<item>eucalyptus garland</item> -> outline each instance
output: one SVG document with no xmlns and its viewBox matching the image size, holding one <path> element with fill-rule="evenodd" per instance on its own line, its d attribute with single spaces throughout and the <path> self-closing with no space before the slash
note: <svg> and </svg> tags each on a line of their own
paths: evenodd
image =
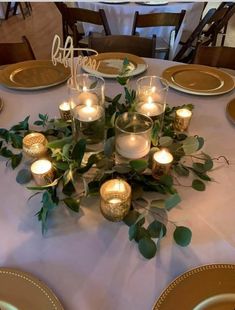
<svg viewBox="0 0 235 310">
<path fill-rule="evenodd" d="M 73 141 L 71 123 L 60 119 L 49 119 L 47 114 L 39 114 L 37 119 L 33 124 L 37 126 L 39 132 L 45 135 L 48 141 L 48 156 L 53 165 L 55 172 L 55 179 L 51 184 L 44 186 L 28 186 L 27 188 L 34 191 L 42 196 L 42 204 L 40 209 L 36 214 L 42 225 L 42 234 L 46 232 L 48 215 L 63 204 L 73 211 L 78 212 L 83 198 L 92 195 L 99 195 L 99 189 L 104 182 L 113 178 L 121 178 L 127 181 L 131 186 L 133 195 L 131 209 L 123 221 L 129 228 L 129 240 L 134 240 L 138 245 L 139 251 L 145 258 L 150 259 L 155 256 L 161 240 L 167 233 L 167 225 L 174 225 L 173 237 L 176 243 L 181 246 L 186 246 L 191 242 L 192 232 L 188 227 L 178 225 L 168 219 L 169 211 L 180 203 L 181 199 L 176 187 L 182 185 L 181 181 L 189 177 L 190 184 L 185 185 L 197 191 L 205 191 L 207 181 L 212 181 L 208 173 L 213 167 L 213 159 L 208 155 L 201 151 L 204 144 L 204 138 L 197 136 L 190 136 L 185 133 L 177 133 L 174 129 L 174 120 L 175 110 L 181 107 L 166 107 L 163 127 L 159 138 L 159 127 L 156 122 L 152 132 L 152 147 L 150 151 L 149 160 L 133 160 L 126 164 L 115 165 L 114 154 L 114 125 L 116 117 L 123 112 L 135 110 L 136 92 L 127 87 L 128 78 L 119 76 L 118 81 L 124 88 L 124 96 L 120 93 L 112 99 L 106 97 L 106 115 L 107 137 L 103 152 L 91 155 L 84 164 L 84 158 L 86 147 L 86 141 L 82 139 L 78 141 Z M 25 167 L 19 171 L 16 177 L 16 181 L 21 184 L 26 184 L 31 181 L 30 162 L 23 161 L 22 144 L 23 137 L 32 131 L 29 125 L 29 115 L 24 120 L 9 129 L 0 128 L 0 155 L 7 159 L 7 163 L 14 169 L 21 164 Z M 151 154 L 166 146 L 174 157 L 170 175 L 164 175 L 158 180 L 153 178 L 151 172 Z M 161 199 L 149 200 L 146 196 L 147 191 L 156 192 L 160 194 Z M 189 104 L 181 106 L 192 110 L 193 106 Z M 79 190 L 77 184 L 79 183 L 83 185 Z"/>
</svg>

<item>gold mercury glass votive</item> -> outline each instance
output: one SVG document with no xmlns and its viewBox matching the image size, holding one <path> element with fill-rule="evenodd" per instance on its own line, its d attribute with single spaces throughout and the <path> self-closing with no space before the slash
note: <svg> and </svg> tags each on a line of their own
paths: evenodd
<svg viewBox="0 0 235 310">
<path fill-rule="evenodd" d="M 183 108 L 181 109 L 176 110 L 175 114 L 175 118 L 174 125 L 175 130 L 182 132 L 186 131 L 188 128 L 191 120 L 192 114 L 192 113 L 189 109 Z"/>
<path fill-rule="evenodd" d="M 46 153 L 47 149 L 47 140 L 43 134 L 39 133 L 30 133 L 23 138 L 23 151 L 28 155 L 35 158 L 43 156 Z"/>
<path fill-rule="evenodd" d="M 53 181 L 54 174 L 53 171 L 52 164 L 49 160 L 45 159 L 41 159 L 36 161 L 31 165 L 31 172 L 35 181 L 36 184 L 40 186 L 43 186 L 49 184 Z"/>
<path fill-rule="evenodd" d="M 173 157 L 171 153 L 167 150 L 165 149 L 161 149 L 163 150 L 158 151 L 153 154 L 153 155 L 152 176 L 156 179 L 160 179 L 161 176 L 164 175 L 168 174 L 171 167 L 171 165 L 173 161 Z"/>
<path fill-rule="evenodd" d="M 70 103 L 65 101 L 66 102 L 64 102 L 59 105 L 59 109 L 61 118 L 65 120 L 66 121 L 71 120 L 72 118 Z"/>
<path fill-rule="evenodd" d="M 130 208 L 131 202 L 131 188 L 129 184 L 125 181 L 121 179 L 114 179 L 105 182 L 100 189 L 101 201 L 100 206 L 101 212 L 105 218 L 109 220 L 114 222 L 123 220 L 123 219 L 128 213 Z"/>
</svg>

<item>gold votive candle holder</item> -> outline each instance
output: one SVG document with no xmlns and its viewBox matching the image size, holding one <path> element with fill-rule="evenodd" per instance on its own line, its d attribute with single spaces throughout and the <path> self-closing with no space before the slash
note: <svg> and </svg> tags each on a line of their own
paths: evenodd
<svg viewBox="0 0 235 310">
<path fill-rule="evenodd" d="M 173 157 L 171 153 L 167 150 L 165 149 L 161 149 L 163 150 L 158 151 L 153 154 L 152 175 L 155 179 L 160 179 L 161 176 L 166 175 L 168 174 L 171 167 L 173 161 Z"/>
<path fill-rule="evenodd" d="M 47 148 L 47 140 L 45 136 L 43 134 L 39 133 L 30 133 L 23 138 L 23 151 L 28 155 L 31 157 L 35 157 L 36 158 L 41 157 L 46 154 Z"/>
<path fill-rule="evenodd" d="M 31 172 L 36 184 L 40 186 L 43 186 L 52 183 L 54 176 L 52 164 L 49 160 L 45 159 L 41 159 L 36 161 L 31 165 Z"/>
<path fill-rule="evenodd" d="M 128 213 L 130 209 L 131 201 L 131 188 L 129 184 L 125 181 L 121 179 L 114 179 L 107 181 L 101 186 L 100 191 L 101 199 L 100 206 L 101 212 L 105 218 L 109 220 L 114 222 L 121 221 Z"/>
<path fill-rule="evenodd" d="M 178 131 L 182 132 L 187 131 L 188 128 L 192 117 L 192 113 L 189 109 L 184 108 L 176 110 L 175 115 L 174 127 L 176 131 Z"/>
<path fill-rule="evenodd" d="M 66 102 L 64 102 L 59 105 L 59 109 L 61 118 L 65 120 L 66 121 L 70 121 L 72 118 L 70 103 L 65 101 Z"/>
</svg>

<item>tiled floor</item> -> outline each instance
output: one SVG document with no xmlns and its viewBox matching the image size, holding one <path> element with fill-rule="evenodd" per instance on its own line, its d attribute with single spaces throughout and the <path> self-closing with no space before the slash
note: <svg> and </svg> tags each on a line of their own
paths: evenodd
<svg viewBox="0 0 235 310">
<path fill-rule="evenodd" d="M 37 59 L 50 59 L 50 54 L 52 42 L 54 35 L 57 34 L 62 38 L 62 28 L 61 15 L 53 2 L 31 2 L 32 8 L 32 14 L 24 19 L 21 14 L 14 16 L 10 16 L 8 20 L 3 20 L 0 26 L 0 42 L 20 42 L 22 35 L 26 35 L 30 42 L 34 51 L 35 55 Z"/>
</svg>

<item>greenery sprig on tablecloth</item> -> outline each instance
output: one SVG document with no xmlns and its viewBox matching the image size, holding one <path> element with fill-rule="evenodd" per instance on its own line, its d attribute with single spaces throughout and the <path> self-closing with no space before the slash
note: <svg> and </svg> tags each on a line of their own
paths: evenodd
<svg viewBox="0 0 235 310">
<path fill-rule="evenodd" d="M 42 225 L 42 233 L 46 232 L 48 215 L 63 204 L 75 212 L 79 212 L 82 197 L 99 194 L 100 187 L 106 180 L 114 178 L 121 178 L 127 181 L 132 187 L 132 209 L 124 219 L 124 223 L 129 226 L 129 239 L 137 241 L 140 252 L 145 258 L 149 259 L 155 256 L 161 240 L 166 235 L 168 223 L 174 226 L 173 236 L 176 243 L 181 246 L 186 246 L 191 242 L 192 233 L 190 229 L 184 226 L 178 226 L 168 218 L 170 210 L 180 203 L 181 199 L 176 187 L 181 186 L 191 187 L 197 191 L 205 191 L 206 183 L 211 180 L 208 173 L 213 167 L 213 161 L 210 156 L 201 151 L 205 140 L 198 136 L 189 136 L 184 133 L 178 133 L 174 131 L 174 114 L 177 107 L 166 107 L 164 122 L 160 138 L 158 138 L 159 126 L 155 124 L 152 134 L 152 147 L 150 152 L 149 161 L 143 160 L 133 160 L 128 164 L 116 165 L 114 158 L 114 123 L 117 116 L 125 111 L 133 111 L 135 107 L 136 93 L 128 88 L 126 84 L 128 77 L 119 77 L 118 82 L 124 86 L 124 99 L 121 93 L 112 99 L 106 98 L 107 103 L 106 114 L 107 138 L 103 152 L 91 155 L 84 165 L 84 159 L 86 144 L 84 139 L 75 142 L 72 137 L 71 123 L 58 119 L 49 119 L 47 114 L 39 114 L 38 119 L 33 123 L 39 128 L 38 132 L 43 133 L 48 141 L 48 156 L 53 165 L 55 172 L 55 179 L 51 184 L 44 186 L 27 186 L 28 189 L 33 190 L 42 195 L 42 204 L 37 216 Z M 29 124 L 29 115 L 23 121 L 9 129 L 0 128 L 0 155 L 7 159 L 13 169 L 22 164 L 23 155 L 21 150 L 23 137 L 31 132 Z M 173 155 L 174 159 L 170 175 L 164 175 L 158 180 L 153 178 L 151 172 L 151 154 L 163 147 L 167 147 Z M 25 167 L 18 172 L 16 179 L 19 184 L 26 184 L 31 181 L 30 165 L 32 162 L 23 163 Z M 148 191 L 158 192 L 160 198 L 152 200 L 147 199 L 145 193 Z M 189 109 L 193 109 L 193 105 L 182 105 Z M 189 177 L 187 184 L 181 184 Z M 90 170 L 94 170 L 91 178 Z"/>
</svg>

